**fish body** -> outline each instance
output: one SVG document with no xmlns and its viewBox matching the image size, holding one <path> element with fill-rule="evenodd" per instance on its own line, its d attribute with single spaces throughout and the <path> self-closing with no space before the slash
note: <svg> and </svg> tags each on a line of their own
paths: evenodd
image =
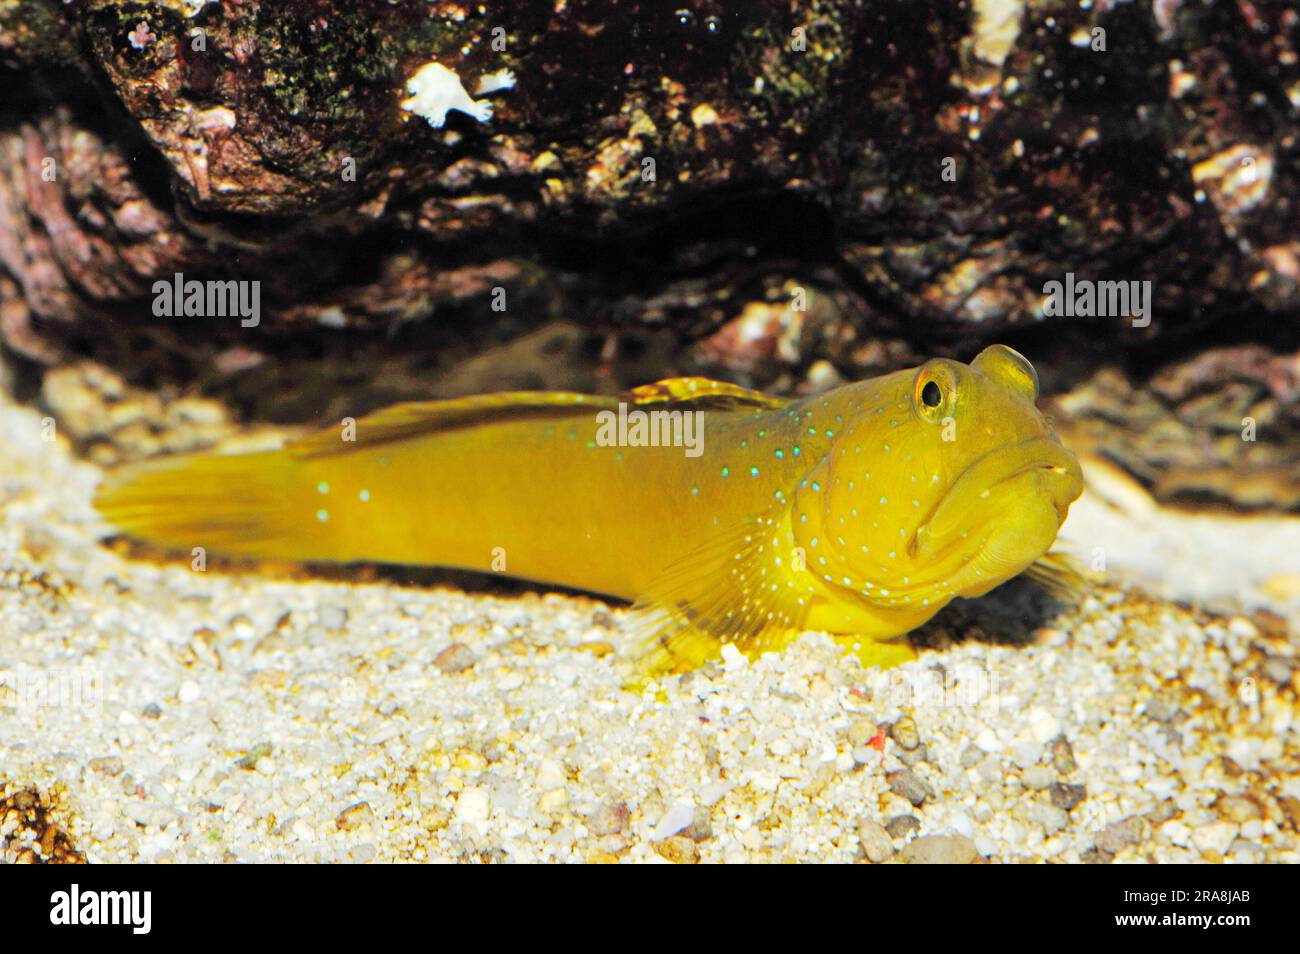
<svg viewBox="0 0 1300 954">
<path fill-rule="evenodd" d="M 867 663 L 896 663 L 912 655 L 903 636 L 958 596 L 977 596 L 1023 571 L 1046 553 L 1081 486 L 1079 467 L 1035 407 L 1037 381 L 1030 363 L 1009 348 L 994 345 L 968 365 L 943 359 L 791 402 L 699 378 L 670 379 L 614 398 L 552 392 L 523 392 L 396 406 L 277 450 L 245 455 L 192 455 L 129 468 L 102 487 L 96 505 L 122 532 L 166 546 L 264 558 L 341 563 L 364 561 L 442 566 L 493 572 L 637 601 L 651 670 L 697 665 L 731 642 L 750 655 L 779 647 L 800 630 L 820 629 L 839 637 Z"/>
</svg>

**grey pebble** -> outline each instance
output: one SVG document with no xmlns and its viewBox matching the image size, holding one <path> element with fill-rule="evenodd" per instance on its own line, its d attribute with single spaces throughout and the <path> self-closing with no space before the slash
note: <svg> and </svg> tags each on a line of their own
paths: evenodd
<svg viewBox="0 0 1300 954">
<path fill-rule="evenodd" d="M 928 754 L 928 748 L 925 743 L 921 743 L 914 749 L 910 750 L 904 749 L 900 749 L 897 754 L 898 758 L 906 765 L 910 767 L 925 762 L 929 761 Z"/>
<path fill-rule="evenodd" d="M 932 789 L 913 772 L 909 769 L 904 769 L 887 775 L 887 780 L 891 790 L 908 801 L 915 806 L 919 806 L 928 798 L 933 797 L 934 793 Z"/>
<path fill-rule="evenodd" d="M 981 762 L 985 757 L 985 753 L 977 747 L 973 745 L 968 745 L 962 752 L 960 758 L 960 764 L 962 768 L 967 769 L 973 768 Z"/>
</svg>

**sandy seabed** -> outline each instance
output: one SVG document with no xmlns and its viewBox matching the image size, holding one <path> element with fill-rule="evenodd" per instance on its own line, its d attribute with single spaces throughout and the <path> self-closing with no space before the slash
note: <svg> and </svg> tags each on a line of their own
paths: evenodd
<svg viewBox="0 0 1300 954">
<path fill-rule="evenodd" d="M 1295 522 L 1161 517 L 1103 478 L 1076 510 L 1065 535 L 1086 553 L 1104 540 L 1112 569 L 1081 603 L 1045 619 L 1021 646 L 932 626 L 939 646 L 894 672 L 866 671 L 817 633 L 753 664 L 737 657 L 639 693 L 625 691 L 618 661 L 625 611 L 595 600 L 554 595 L 492 596 L 452 590 L 208 570 L 129 559 L 98 543 L 106 530 L 89 503 L 100 472 L 43 435 L 39 413 L 0 402 L 0 849 L 6 862 L 56 857 L 106 861 L 1063 861 L 1300 861 L 1300 643 L 1300 533 Z"/>
</svg>

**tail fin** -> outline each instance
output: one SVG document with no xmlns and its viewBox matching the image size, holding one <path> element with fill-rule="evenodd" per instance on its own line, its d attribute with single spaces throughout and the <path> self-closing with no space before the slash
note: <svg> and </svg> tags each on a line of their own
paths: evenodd
<svg viewBox="0 0 1300 954">
<path fill-rule="evenodd" d="M 99 512 L 121 532 L 161 546 L 186 551 L 199 547 L 226 554 L 293 559 L 297 535 L 290 523 L 286 497 L 302 484 L 294 479 L 301 462 L 280 450 L 238 455 L 194 454 L 132 466 L 110 477 L 98 490 L 94 503 Z"/>
</svg>

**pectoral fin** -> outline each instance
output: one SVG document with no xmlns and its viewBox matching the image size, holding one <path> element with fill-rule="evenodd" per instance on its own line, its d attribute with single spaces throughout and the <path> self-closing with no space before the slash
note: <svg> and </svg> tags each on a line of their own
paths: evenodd
<svg viewBox="0 0 1300 954">
<path fill-rule="evenodd" d="M 1086 590 L 1087 582 L 1076 559 L 1058 550 L 1048 553 L 1032 564 L 1023 572 L 1024 576 L 1048 590 L 1051 595 L 1060 600 L 1078 600 Z"/>
<path fill-rule="evenodd" d="M 719 657 L 723 646 L 730 643 L 750 657 L 783 647 L 801 627 L 806 614 L 806 587 L 790 569 L 790 546 L 782 545 L 781 510 L 774 510 L 717 535 L 673 564 L 635 603 L 633 631 L 637 647 L 635 686 L 656 675 L 692 669 Z"/>
</svg>

